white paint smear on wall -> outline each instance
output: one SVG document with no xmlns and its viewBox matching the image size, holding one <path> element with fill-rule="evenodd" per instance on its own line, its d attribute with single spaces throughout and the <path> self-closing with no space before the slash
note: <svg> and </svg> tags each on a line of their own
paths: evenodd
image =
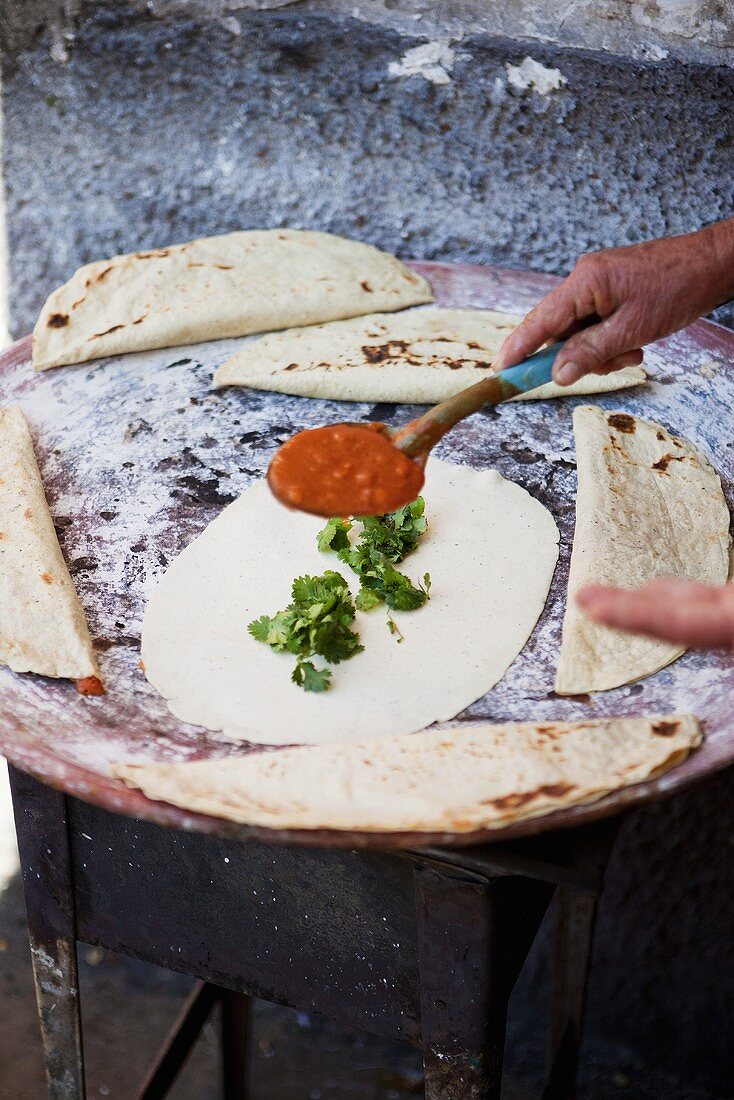
<svg viewBox="0 0 734 1100">
<path fill-rule="evenodd" d="M 450 75 L 457 57 L 456 51 L 446 41 L 434 41 L 409 49 L 398 62 L 391 62 L 388 67 L 388 72 L 395 77 L 405 77 L 417 75 L 437 85 L 446 85 L 452 80 Z"/>
<path fill-rule="evenodd" d="M 545 96 L 567 84 L 567 80 L 557 68 L 547 67 L 527 55 L 518 66 L 506 63 L 507 80 L 510 85 L 520 90 L 532 89 L 540 95 Z"/>
</svg>

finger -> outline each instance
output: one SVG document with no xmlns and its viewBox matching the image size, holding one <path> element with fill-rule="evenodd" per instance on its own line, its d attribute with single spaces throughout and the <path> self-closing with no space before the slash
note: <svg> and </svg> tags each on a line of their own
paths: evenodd
<svg viewBox="0 0 734 1100">
<path fill-rule="evenodd" d="M 583 589 L 577 597 L 579 603 L 594 620 L 610 626 L 681 644 L 712 647 L 731 646 L 734 635 L 734 607 L 728 593 L 723 589 L 715 589 L 679 582 L 673 589 L 655 585 L 636 591 L 607 588 Z M 671 599 L 671 592 L 675 594 L 676 599 Z"/>
<path fill-rule="evenodd" d="M 621 354 L 591 373 L 602 375 L 606 375 L 626 368 L 640 365 L 643 361 L 644 357 L 642 349 L 638 349 Z"/>
<path fill-rule="evenodd" d="M 629 331 L 627 310 L 624 307 L 599 324 L 585 329 L 571 337 L 558 354 L 553 368 L 554 380 L 560 384 L 570 384 L 586 374 L 598 371 L 622 354 L 638 350 Z"/>
<path fill-rule="evenodd" d="M 549 293 L 534 309 L 529 312 L 519 326 L 507 338 L 501 348 L 494 365 L 494 370 L 501 370 L 520 362 L 527 358 L 547 342 L 552 342 L 563 332 L 583 318 L 578 315 L 578 304 L 573 285 L 567 278 L 561 285 Z"/>
</svg>

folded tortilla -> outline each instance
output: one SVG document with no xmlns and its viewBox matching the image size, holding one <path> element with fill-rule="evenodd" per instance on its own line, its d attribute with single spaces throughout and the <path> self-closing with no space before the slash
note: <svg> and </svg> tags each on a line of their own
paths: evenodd
<svg viewBox="0 0 734 1100">
<path fill-rule="evenodd" d="M 286 749 L 218 760 L 173 764 L 128 763 L 115 766 L 112 772 L 150 797 L 192 810 L 242 823 L 276 828 L 386 831 L 446 831 L 466 833 L 480 829 L 498 828 L 566 806 L 593 801 L 611 791 L 648 779 L 682 761 L 700 741 L 699 722 L 691 715 L 672 715 L 659 717 L 621 718 L 582 722 L 515 723 L 435 729 L 399 738 Z"/>
<path fill-rule="evenodd" d="M 214 373 L 214 385 L 220 387 L 232 385 L 332 400 L 407 403 L 438 403 L 486 377 L 506 337 L 522 321 L 520 316 L 489 311 L 431 308 L 391 315 L 384 313 L 270 334 L 241 348 Z M 567 388 L 551 383 L 514 400 L 544 398 L 606 392 L 644 383 L 645 371 L 635 366 L 605 376 L 589 375 Z"/>
<path fill-rule="evenodd" d="M 45 302 L 33 334 L 33 364 L 37 370 L 125 353 L 231 337 L 354 316 L 378 310 L 390 311 L 433 300 L 428 282 L 392 256 L 369 245 L 324 233 L 284 229 L 237 232 L 159 249 L 114 257 L 83 266 Z"/>
<path fill-rule="evenodd" d="M 578 480 L 575 530 L 556 689 L 561 695 L 607 690 L 653 674 L 680 656 L 687 647 L 599 625 L 586 616 L 575 601 L 575 593 L 586 584 L 599 584 L 636 589 L 659 577 L 675 577 L 716 585 L 725 583 L 729 575 L 730 517 L 718 475 L 700 451 L 685 439 L 675 437 L 657 423 L 591 406 L 582 406 L 574 411 Z"/>
<path fill-rule="evenodd" d="M 33 446 L 24 415 L 18 406 L 0 408 L 0 660 L 16 672 L 32 672 L 47 676 L 81 680 L 99 675 L 85 616 L 60 548 L 46 500 Z"/>
</svg>

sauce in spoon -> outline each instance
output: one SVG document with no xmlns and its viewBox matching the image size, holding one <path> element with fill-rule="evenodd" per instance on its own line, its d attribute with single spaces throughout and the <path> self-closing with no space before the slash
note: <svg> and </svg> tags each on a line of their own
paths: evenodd
<svg viewBox="0 0 734 1100">
<path fill-rule="evenodd" d="M 268 471 L 268 482 L 276 497 L 289 507 L 323 516 L 377 515 L 393 511 L 417 497 L 424 482 L 424 463 L 411 458 L 394 445 L 384 423 L 342 423 L 316 428 L 299 433 L 286 442 L 275 455 Z"/>
</svg>

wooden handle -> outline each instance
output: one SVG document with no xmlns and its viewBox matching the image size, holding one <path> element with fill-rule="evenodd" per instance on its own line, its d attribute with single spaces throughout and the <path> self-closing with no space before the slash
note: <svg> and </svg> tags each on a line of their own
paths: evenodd
<svg viewBox="0 0 734 1100">
<path fill-rule="evenodd" d="M 477 411 L 486 404 L 496 404 L 546 384 L 552 380 L 552 365 L 563 343 L 558 343 L 537 353 L 522 363 L 490 376 L 435 406 L 397 432 L 393 438 L 393 444 L 406 454 L 415 458 L 426 456 L 433 447 L 456 423 Z"/>
</svg>

